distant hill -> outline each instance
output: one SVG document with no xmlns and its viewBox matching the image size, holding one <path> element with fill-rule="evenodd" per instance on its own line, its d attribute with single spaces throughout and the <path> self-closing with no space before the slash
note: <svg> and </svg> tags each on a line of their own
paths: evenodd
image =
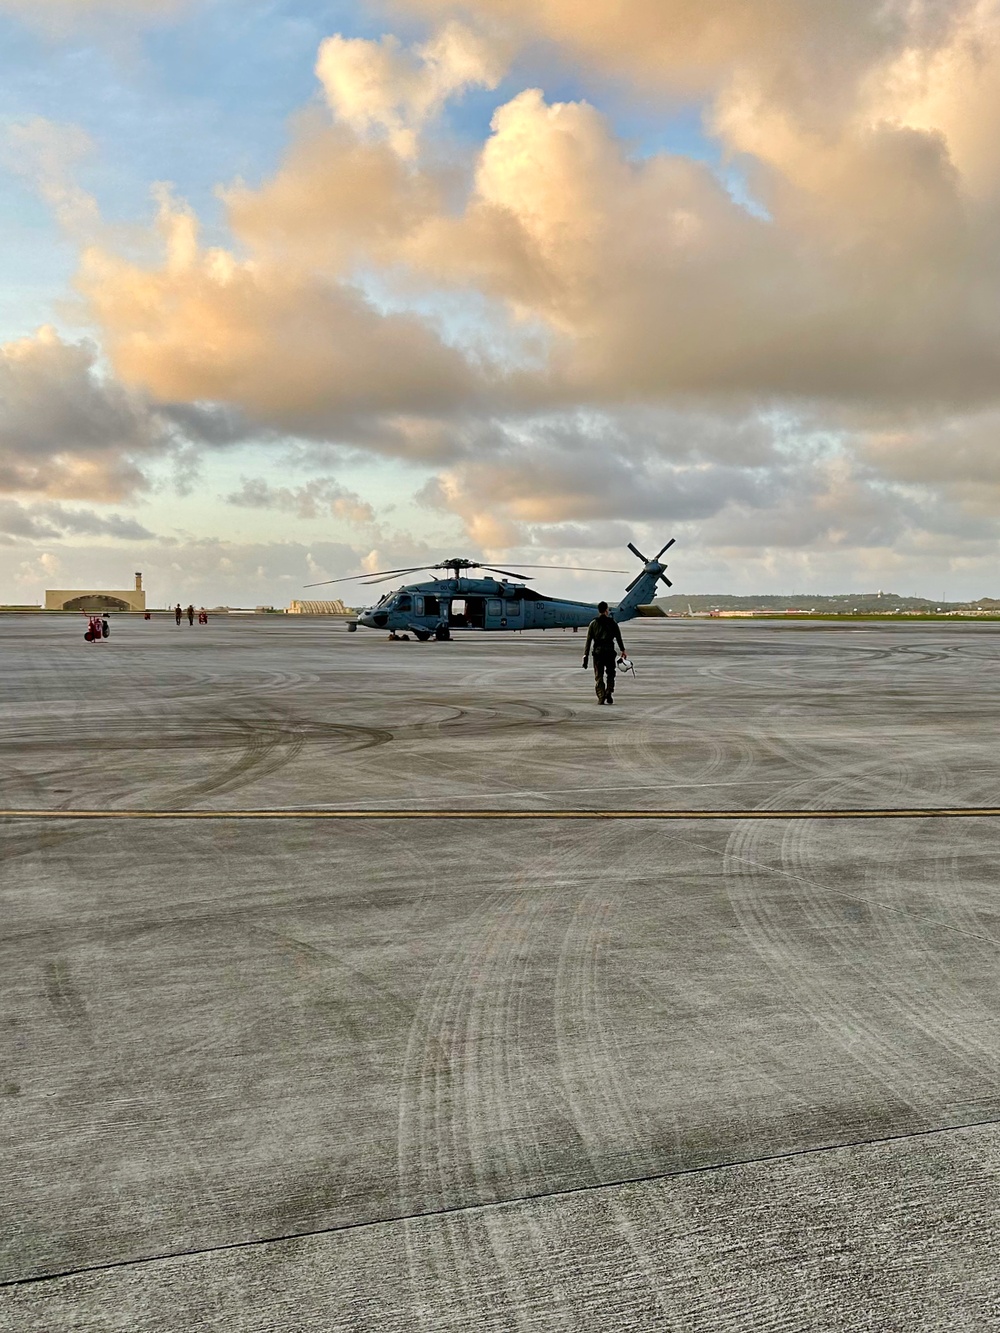
<svg viewBox="0 0 1000 1333">
<path fill-rule="evenodd" d="M 724 594 L 685 595 L 677 593 L 657 599 L 655 604 L 665 611 L 680 614 L 717 610 L 800 610 L 830 613 L 843 612 L 878 612 L 934 610 L 989 609 L 1000 608 L 1000 599 L 983 598 L 975 602 L 939 602 L 928 599 L 902 596 L 889 592 L 869 592 L 834 595 L 806 594 L 767 594 L 743 596 Z"/>
</svg>

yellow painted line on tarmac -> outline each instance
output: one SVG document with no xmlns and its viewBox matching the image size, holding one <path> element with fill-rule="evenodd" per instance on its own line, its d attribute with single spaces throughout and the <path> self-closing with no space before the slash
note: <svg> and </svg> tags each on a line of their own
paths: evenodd
<svg viewBox="0 0 1000 1333">
<path fill-rule="evenodd" d="M 341 821 L 449 820 L 454 821 L 718 821 L 999 818 L 1000 807 L 879 808 L 875 809 L 666 809 L 645 810 L 629 809 L 515 810 L 489 809 L 335 809 L 171 810 L 113 809 L 58 810 L 0 809 L 0 819 L 42 820 L 47 821 L 96 820 L 242 821 L 246 820 Z"/>
</svg>

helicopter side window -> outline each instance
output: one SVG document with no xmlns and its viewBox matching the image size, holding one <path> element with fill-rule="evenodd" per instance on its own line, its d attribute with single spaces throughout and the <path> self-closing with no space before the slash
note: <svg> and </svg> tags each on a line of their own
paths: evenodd
<svg viewBox="0 0 1000 1333">
<path fill-rule="evenodd" d="M 521 603 L 519 599 L 517 600 L 510 600 L 506 602 L 506 609 L 505 613 L 508 618 L 515 618 L 521 616 Z"/>
<path fill-rule="evenodd" d="M 401 612 L 411 613 L 412 608 L 412 598 L 410 594 L 400 594 L 397 600 L 396 609 Z"/>
<path fill-rule="evenodd" d="M 489 617 L 498 618 L 503 615 L 503 602 L 499 599 L 489 599 L 487 603 L 487 614 Z"/>
<path fill-rule="evenodd" d="M 420 596 L 414 596 L 414 614 L 418 616 L 422 616 L 425 614 L 424 607 L 424 598 Z"/>
</svg>

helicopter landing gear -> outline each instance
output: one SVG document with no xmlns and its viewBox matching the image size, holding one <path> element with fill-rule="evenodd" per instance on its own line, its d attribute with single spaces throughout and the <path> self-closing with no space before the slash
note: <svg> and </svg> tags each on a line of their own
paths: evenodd
<svg viewBox="0 0 1000 1333">
<path fill-rule="evenodd" d="M 448 641 L 451 637 L 449 627 L 441 625 L 435 631 L 434 636 L 436 641 Z"/>
<path fill-rule="evenodd" d="M 417 640 L 421 642 L 428 642 L 431 636 L 430 631 L 424 630 L 416 630 L 415 633 Z"/>
<path fill-rule="evenodd" d="M 348 632 L 352 633 L 356 633 L 358 627 L 356 622 L 349 622 L 347 626 Z"/>
</svg>

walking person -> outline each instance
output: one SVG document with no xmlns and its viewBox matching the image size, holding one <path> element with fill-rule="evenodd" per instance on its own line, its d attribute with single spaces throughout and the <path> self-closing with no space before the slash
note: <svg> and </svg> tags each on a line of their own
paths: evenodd
<svg viewBox="0 0 1000 1333">
<path fill-rule="evenodd" d="M 189 604 L 187 611 L 187 615 L 190 627 L 194 625 L 194 615 L 195 614 L 193 604 Z"/>
<path fill-rule="evenodd" d="M 175 607 L 175 618 L 177 627 L 181 625 L 183 611 L 179 602 Z"/>
<path fill-rule="evenodd" d="M 595 687 L 598 703 L 612 705 L 616 674 L 616 660 L 619 650 L 623 655 L 625 650 L 619 626 L 609 614 L 608 604 L 602 601 L 598 606 L 598 616 L 589 626 L 583 661 L 583 668 L 588 667 L 588 659 L 592 654 L 595 679 Z"/>
</svg>

